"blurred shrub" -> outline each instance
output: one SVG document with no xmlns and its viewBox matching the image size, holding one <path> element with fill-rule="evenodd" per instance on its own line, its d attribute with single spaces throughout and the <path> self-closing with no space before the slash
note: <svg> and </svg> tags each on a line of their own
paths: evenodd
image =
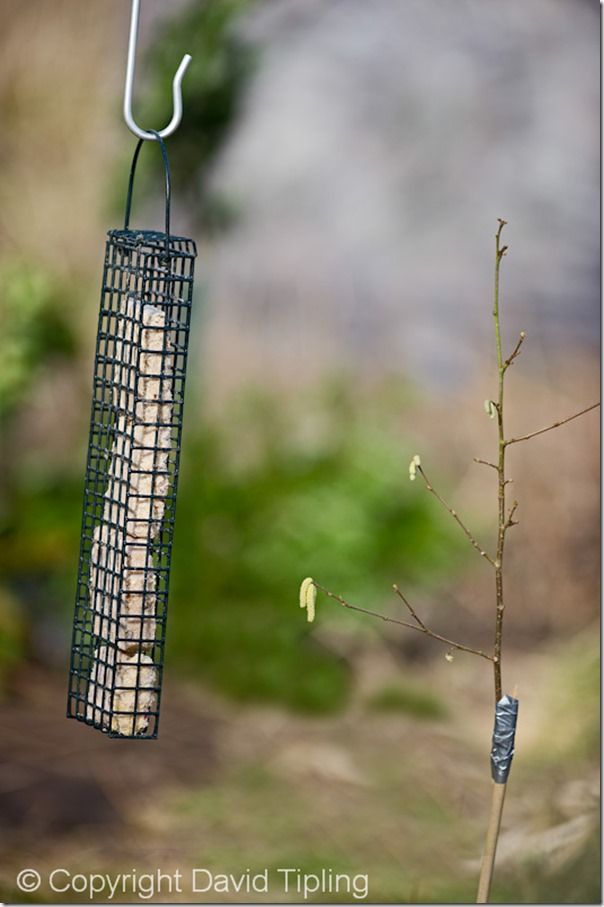
<svg viewBox="0 0 604 907">
<path fill-rule="evenodd" d="M 72 354 L 75 349 L 75 342 L 65 317 L 66 303 L 65 295 L 53 277 L 30 263 L 14 261 L 0 263 L 0 321 L 3 327 L 0 333 L 0 418 L 5 417 L 25 396 L 37 378 L 39 368 L 53 358 Z"/>
<path fill-rule="evenodd" d="M 254 54 L 235 29 L 240 14 L 252 5 L 253 0 L 199 0 L 189 5 L 179 16 L 164 21 L 148 54 L 148 91 L 142 102 L 141 123 L 153 123 L 159 129 L 172 118 L 171 84 L 175 69 L 184 52 L 191 52 L 192 58 L 183 85 L 185 115 L 179 129 L 170 139 L 169 150 L 174 183 L 180 198 L 187 202 L 196 224 L 207 229 L 218 229 L 227 225 L 234 215 L 228 200 L 210 195 L 207 190 L 207 179 L 211 167 L 239 112 L 246 84 L 253 69 Z"/>
<path fill-rule="evenodd" d="M 378 605 L 388 597 L 392 581 L 432 585 L 453 567 L 461 549 L 430 497 L 406 481 L 408 454 L 397 439 L 372 426 L 340 398 L 326 403 L 307 418 L 258 397 L 190 441 L 185 448 L 178 513 L 172 585 L 172 606 L 168 641 L 174 663 L 181 664 L 239 700 L 270 700 L 303 710 L 326 711 L 343 703 L 350 679 L 345 664 L 321 642 L 321 634 L 308 629 L 297 605 L 297 590 L 304 575 L 315 576 L 331 588 L 348 593 L 358 603 Z M 331 602 L 319 600 L 319 623 L 374 633 L 377 629 Z M 324 427 L 311 438 L 306 434 L 313 419 Z"/>
<path fill-rule="evenodd" d="M 75 580 L 75 564 L 79 539 L 83 485 L 83 477 L 68 474 L 42 475 L 18 471 L 11 489 L 10 506 L 0 524 L 0 568 L 18 584 L 24 583 L 28 585 L 37 578 L 53 577 L 62 594 L 66 575 L 71 579 L 72 572 Z"/>
<path fill-rule="evenodd" d="M 346 663 L 330 648 L 325 631 L 333 627 L 338 634 L 382 632 L 382 628 L 337 607 L 333 602 L 320 599 L 318 625 L 308 626 L 297 604 L 300 579 L 311 574 L 362 604 L 388 607 L 392 581 L 430 587 L 458 563 L 463 543 L 429 496 L 407 481 L 407 463 L 412 451 L 371 422 L 388 422 L 384 414 L 368 416 L 346 391 L 336 390 L 317 403 L 289 404 L 253 395 L 210 423 L 196 424 L 194 400 L 188 405 L 176 526 L 168 635 L 170 671 L 180 669 L 238 700 L 276 702 L 295 709 L 324 712 L 343 704 L 351 681 Z M 55 651 L 57 659 L 66 657 L 75 586 L 82 486 L 81 460 L 72 474 L 36 476 L 18 472 L 13 483 L 10 509 L 1 527 L 0 567 L 31 618 L 32 628 L 43 626 L 48 640 L 48 616 L 61 620 L 65 651 Z M 395 402 L 390 397 L 384 407 L 391 413 Z M 48 652 L 47 642 L 35 650 Z M 380 408 L 374 397 L 371 412 Z"/>
<path fill-rule="evenodd" d="M 5 587 L 0 586 L 0 696 L 3 691 L 8 673 L 13 666 L 18 664 L 23 655 L 25 647 L 24 642 L 24 627 L 21 613 L 17 603 Z"/>
<path fill-rule="evenodd" d="M 78 555 L 83 479 L 81 474 L 73 475 L 62 473 L 33 474 L 15 464 L 9 491 L 0 510 L 0 572 L 10 593 L 11 620 L 28 631 L 20 634 L 18 650 L 6 639 L 4 645 L 0 638 L 0 676 L 15 665 L 18 658 L 34 657 L 45 664 L 66 666 L 68 657 L 69 622 L 72 616 Z M 77 466 L 84 468 L 81 460 Z"/>
</svg>

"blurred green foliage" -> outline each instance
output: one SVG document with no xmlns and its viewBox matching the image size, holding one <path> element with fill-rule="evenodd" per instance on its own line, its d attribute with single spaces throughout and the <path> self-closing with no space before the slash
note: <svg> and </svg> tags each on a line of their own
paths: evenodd
<svg viewBox="0 0 604 907">
<path fill-rule="evenodd" d="M 459 563 L 462 542 L 430 497 L 407 481 L 408 452 L 396 437 L 375 426 L 362 407 L 355 407 L 350 391 L 337 390 L 318 401 L 287 406 L 266 396 L 252 395 L 215 420 L 196 424 L 194 400 L 189 405 L 182 461 L 171 584 L 167 662 L 236 699 L 275 702 L 300 710 L 326 712 L 344 704 L 350 681 L 348 666 L 328 645 L 324 631 L 332 627 L 338 632 L 383 632 L 381 627 L 320 598 L 317 624 L 310 628 L 298 606 L 298 587 L 303 576 L 312 575 L 361 604 L 386 607 L 392 581 L 431 587 Z M 75 586 L 82 486 L 80 473 L 39 477 L 19 475 L 12 488 L 10 513 L 3 527 L 0 563 L 14 591 L 22 590 L 30 612 L 42 602 L 46 613 L 61 613 L 67 635 Z"/>
<path fill-rule="evenodd" d="M 280 402 L 253 395 L 220 419 L 185 432 L 173 568 L 168 642 L 170 662 L 236 699 L 277 702 L 293 708 L 322 712 L 342 705 L 350 684 L 348 665 L 328 646 L 322 628 L 329 624 L 378 632 L 366 622 L 321 601 L 318 630 L 307 626 L 296 604 L 299 581 L 310 573 L 361 602 L 382 603 L 393 580 L 430 586 L 454 565 L 458 548 L 434 504 L 405 481 L 407 451 L 355 407 L 350 390 L 332 389 L 314 414 L 293 418 Z M 147 95 L 142 99 L 140 121 L 156 124 L 171 117 L 169 88 L 176 62 L 186 48 L 194 57 L 185 82 L 186 118 L 169 144 L 175 184 L 196 222 L 207 228 L 226 224 L 225 209 L 207 197 L 207 175 L 237 115 L 255 57 L 238 32 L 238 20 L 253 0 L 215 0 L 190 4 L 179 16 L 164 23 L 148 57 Z M 43 607 L 46 613 L 63 613 L 66 638 L 71 615 L 80 524 L 83 454 L 74 471 L 33 476 L 15 467 L 2 524 L 1 567 L 30 614 Z M 58 314 L 64 311 L 60 294 L 46 276 L 17 266 L 3 275 L 5 304 L 18 312 L 7 338 L 6 397 L 16 403 L 23 399 L 39 365 L 72 342 Z M 311 437 L 313 417 L 324 426 L 316 437 Z"/>
<path fill-rule="evenodd" d="M 21 620 L 17 601 L 9 594 L 8 590 L 0 586 L 0 696 L 3 691 L 11 668 L 17 665 L 23 656 L 25 650 L 23 624 Z"/>
<path fill-rule="evenodd" d="M 424 686 L 411 683 L 407 683 L 387 686 L 375 693 L 366 703 L 372 711 L 404 713 L 420 719 L 440 719 L 447 716 L 447 709 L 441 699 Z"/>
<path fill-rule="evenodd" d="M 253 5 L 253 0 L 198 0 L 186 7 L 182 13 L 163 22 L 147 56 L 146 77 L 140 80 L 148 85 L 141 102 L 140 122 L 160 128 L 172 118 L 172 98 L 170 88 L 176 66 L 185 51 L 191 53 L 192 59 L 183 83 L 184 116 L 178 131 L 169 139 L 169 151 L 174 184 L 180 199 L 186 203 L 196 225 L 208 230 L 220 229 L 228 225 L 235 215 L 231 201 L 208 192 L 208 177 L 213 163 L 240 111 L 246 85 L 254 67 L 255 53 L 237 31 L 237 22 L 242 13 Z"/>
<path fill-rule="evenodd" d="M 53 275 L 29 262 L 12 260 L 0 263 L 0 321 L 2 328 L 0 335 L 0 418 L 6 417 L 25 396 L 37 378 L 41 367 L 56 358 L 73 354 L 75 347 L 75 340 L 69 328 L 66 313 L 68 302 L 67 296 Z"/>
<path fill-rule="evenodd" d="M 240 700 L 268 700 L 302 710 L 327 711 L 343 704 L 349 681 L 347 666 L 328 648 L 320 629 L 331 624 L 341 633 L 348 627 L 377 633 L 376 625 L 318 596 L 318 631 L 309 629 L 298 606 L 298 586 L 307 574 L 362 604 L 383 605 L 394 580 L 430 587 L 459 562 L 459 540 L 429 497 L 406 480 L 408 455 L 398 439 L 375 426 L 342 393 L 324 401 L 307 416 L 265 398 L 253 398 L 204 433 L 190 439 L 184 451 L 172 581 L 172 606 L 168 641 L 174 660 Z M 313 420 L 325 427 L 310 439 Z"/>
<path fill-rule="evenodd" d="M 22 467 L 22 461 L 9 442 L 14 419 L 26 405 L 45 372 L 58 364 L 71 362 L 76 354 L 77 342 L 69 323 L 71 296 L 55 275 L 29 261 L 14 259 L 0 262 L 0 420 L 4 434 L 0 451 L 2 474 L 0 482 L 0 569 L 5 580 L 0 585 L 0 689 L 5 686 L 8 674 L 28 652 L 26 611 L 36 596 L 32 591 L 55 583 L 64 570 L 72 566 L 78 505 L 74 495 L 65 491 L 69 484 L 59 477 L 47 475 L 36 477 Z"/>
</svg>

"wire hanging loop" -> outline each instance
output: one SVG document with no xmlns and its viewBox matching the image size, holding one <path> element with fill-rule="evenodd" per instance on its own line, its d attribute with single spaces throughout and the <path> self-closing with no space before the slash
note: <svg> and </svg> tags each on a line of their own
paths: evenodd
<svg viewBox="0 0 604 907">
<path fill-rule="evenodd" d="M 165 184 L 165 234 L 166 256 L 169 256 L 170 242 L 170 219 L 171 197 L 171 175 L 167 150 L 160 133 L 154 131 L 150 131 L 151 138 L 159 143 L 163 161 Z M 133 157 L 129 177 L 128 187 L 126 201 L 124 223 L 124 230 L 129 230 L 135 174 L 140 152 L 145 139 L 141 138 L 138 142 Z"/>
<path fill-rule="evenodd" d="M 129 129 L 141 140 L 155 140 L 159 137 L 166 138 L 175 132 L 181 122 L 183 110 L 182 97 L 182 81 L 192 57 L 188 54 L 184 55 L 172 82 L 173 108 L 172 118 L 167 126 L 159 132 L 141 129 L 136 123 L 132 114 L 132 105 L 140 12 L 140 0 L 132 0 L 132 6 L 128 50 L 125 84 L 123 112 L 125 121 Z"/>
</svg>

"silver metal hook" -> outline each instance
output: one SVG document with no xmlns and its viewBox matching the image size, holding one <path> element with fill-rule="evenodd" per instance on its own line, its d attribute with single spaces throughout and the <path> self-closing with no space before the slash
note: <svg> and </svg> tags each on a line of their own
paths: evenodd
<svg viewBox="0 0 604 907">
<path fill-rule="evenodd" d="M 140 129 L 133 118 L 132 111 L 133 86 L 135 73 L 139 18 L 140 14 L 140 0 L 132 0 L 132 6 L 125 85 L 123 110 L 125 122 L 130 130 L 141 139 L 157 141 L 157 137 L 154 133 Z M 168 125 L 158 133 L 161 138 L 165 138 L 174 133 L 181 121 L 183 109 L 182 100 L 182 81 L 188 66 L 192 58 L 189 54 L 185 54 L 177 70 L 172 83 L 173 107 L 173 115 Z"/>
</svg>

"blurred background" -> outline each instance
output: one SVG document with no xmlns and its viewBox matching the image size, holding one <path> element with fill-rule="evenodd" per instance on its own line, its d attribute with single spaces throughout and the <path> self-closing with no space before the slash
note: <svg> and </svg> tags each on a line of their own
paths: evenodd
<svg viewBox="0 0 604 907">
<path fill-rule="evenodd" d="M 184 83 L 184 122 L 168 145 L 175 181 L 173 230 L 197 238 L 199 254 L 160 739 L 150 743 L 114 741 L 64 717 L 94 345 L 105 231 L 121 224 L 128 168 L 135 141 L 120 118 L 130 3 L 0 0 L 0 111 L 4 125 L 0 154 L 0 411 L 2 419 L 0 529 L 0 899 L 22 901 L 14 876 L 24 866 L 107 872 L 198 866 L 224 872 L 283 866 L 368 873 L 372 902 L 472 901 L 490 797 L 488 754 L 492 724 L 492 677 L 485 661 L 458 653 L 450 664 L 435 641 L 348 612 L 320 598 L 316 624 L 307 626 L 296 602 L 299 583 L 308 574 L 356 604 L 402 617 L 390 586 L 397 581 L 433 628 L 473 646 L 491 646 L 494 602 L 491 572 L 420 483 L 408 483 L 408 461 L 418 451 L 428 474 L 488 547 L 495 545 L 495 474 L 471 459 L 495 457 L 496 431 L 482 405 L 496 390 L 491 308 L 496 218 L 508 219 L 502 281 L 505 346 L 511 351 L 520 330 L 528 332 L 522 354 L 508 374 L 508 425 L 516 436 L 565 417 L 599 398 L 599 4 L 592 0 L 457 0 L 195 0 L 143 0 L 135 114 L 142 127 L 161 128 L 171 115 L 171 77 L 184 51 L 194 56 Z M 508 536 L 504 681 L 521 699 L 516 759 L 507 798 L 493 900 L 512 902 L 599 903 L 599 415 L 592 414 L 509 451 L 520 523 Z M 163 222 L 158 149 L 146 148 L 135 203 L 135 224 L 151 228 Z M 43 888 L 44 900 L 69 900 Z"/>
</svg>

